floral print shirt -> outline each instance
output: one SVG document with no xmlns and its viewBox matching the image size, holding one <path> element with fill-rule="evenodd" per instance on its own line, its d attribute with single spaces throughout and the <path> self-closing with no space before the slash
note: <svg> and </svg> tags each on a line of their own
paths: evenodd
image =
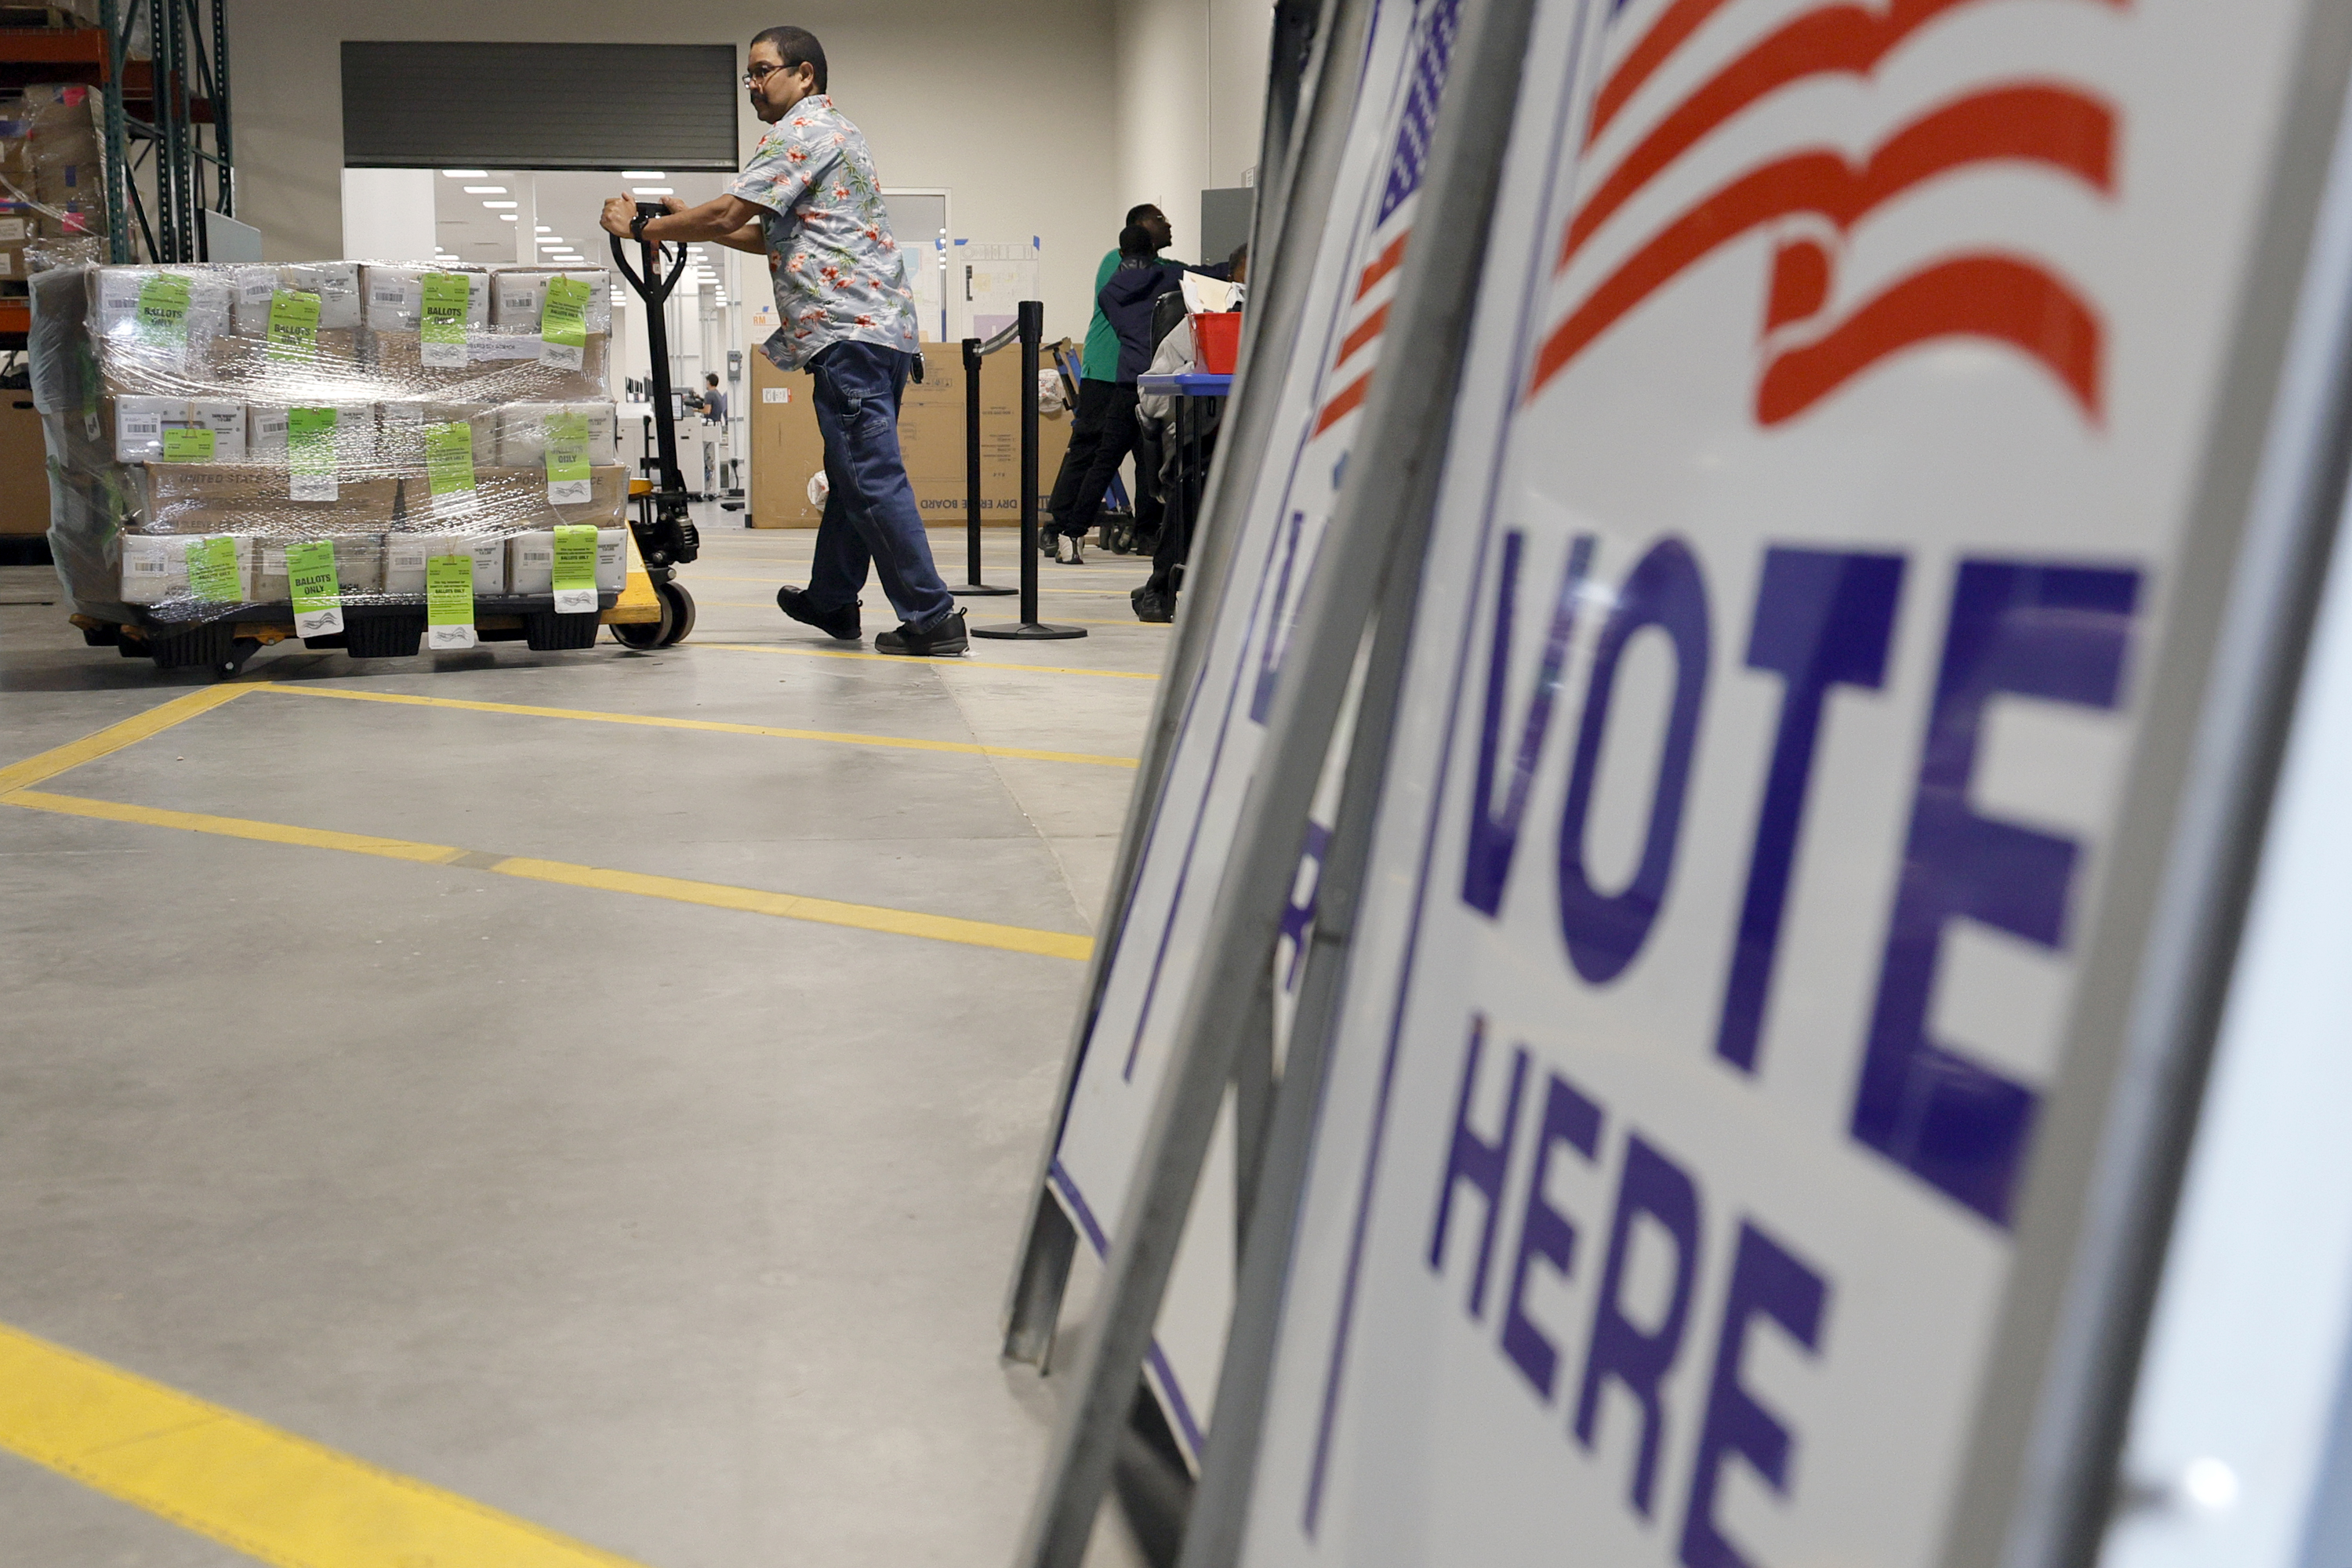
<svg viewBox="0 0 2352 1568">
<path fill-rule="evenodd" d="M 762 350 L 781 370 L 800 369 L 823 348 L 842 341 L 869 342 L 911 353 L 918 351 L 917 320 L 903 258 L 892 235 L 873 161 L 861 132 L 835 110 L 829 95 L 805 97 L 765 133 L 729 193 L 764 209 L 763 230 L 780 324 Z"/>
</svg>

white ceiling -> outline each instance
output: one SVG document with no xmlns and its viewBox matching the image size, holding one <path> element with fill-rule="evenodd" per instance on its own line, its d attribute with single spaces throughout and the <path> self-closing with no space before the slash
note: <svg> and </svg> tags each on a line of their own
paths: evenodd
<svg viewBox="0 0 2352 1568">
<path fill-rule="evenodd" d="M 453 175 L 443 170 L 436 182 L 436 242 L 444 258 L 472 264 L 507 264 L 533 258 L 520 242 L 524 235 L 541 242 L 536 258 L 558 263 L 574 258 L 553 242 L 568 243 L 583 266 L 610 265 L 611 252 L 597 220 L 604 202 L 609 196 L 667 190 L 692 206 L 721 195 L 731 176 L 717 174 L 665 174 L 659 178 L 625 178 L 622 172 L 489 171 L 480 174 Z M 493 207 L 485 204 L 512 202 L 513 207 Z M 514 214 L 514 222 L 501 218 L 501 212 Z"/>
</svg>

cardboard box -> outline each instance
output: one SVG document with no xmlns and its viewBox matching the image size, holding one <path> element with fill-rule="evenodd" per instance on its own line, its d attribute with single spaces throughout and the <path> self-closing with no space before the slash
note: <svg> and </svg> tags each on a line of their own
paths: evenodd
<svg viewBox="0 0 2352 1568">
<path fill-rule="evenodd" d="M 150 605 L 190 598 L 191 589 L 186 556 L 189 544 L 203 534 L 191 532 L 159 535 L 122 534 L 121 594 L 125 605 Z M 238 590 L 242 602 L 256 602 L 254 578 L 258 554 L 252 536 L 239 533 L 235 536 Z"/>
<path fill-rule="evenodd" d="M 22 281 L 29 276 L 25 255 L 26 246 L 37 243 L 42 237 L 41 218 L 37 210 L 27 202 L 0 202 L 0 281 Z"/>
<path fill-rule="evenodd" d="M 627 504 L 628 470 L 616 464 L 593 466 L 590 470 L 591 500 L 585 503 L 553 503 L 547 500 L 547 479 L 543 467 L 487 469 L 477 476 L 485 504 L 503 530 L 513 531 L 551 530 L 557 525 L 595 524 L 601 528 L 622 525 Z"/>
<path fill-rule="evenodd" d="M 609 402 L 608 367 L 610 334 L 588 333 L 580 371 L 541 363 L 539 359 L 541 340 L 535 331 L 469 329 L 464 366 L 427 366 L 423 362 L 420 332 L 370 329 L 362 332 L 362 353 L 366 366 L 376 377 L 416 389 L 418 395 L 445 395 L 503 403 L 518 401 Z"/>
<path fill-rule="evenodd" d="M 79 228 L 69 221 L 68 231 L 104 233 L 105 191 L 101 139 L 97 114 L 103 100 L 91 89 L 82 84 L 28 85 L 22 93 L 30 125 L 29 148 L 37 199 L 44 205 L 76 215 L 84 220 Z"/>
<path fill-rule="evenodd" d="M 473 592 L 479 596 L 504 595 L 507 590 L 507 537 L 502 534 L 473 534 L 391 532 L 384 537 L 383 592 L 421 596 L 425 593 L 427 560 L 436 555 L 469 554 L 473 562 Z"/>
<path fill-rule="evenodd" d="M 516 267 L 498 268 L 493 278 L 490 324 L 497 327 L 534 332 L 540 331 L 548 280 L 559 277 L 591 286 L 583 315 L 586 331 L 593 332 L 609 332 L 613 275 L 604 268 L 567 269 Z"/>
<path fill-rule="evenodd" d="M 48 530 L 51 511 L 43 424 L 30 394 L 25 391 L 0 392 L 0 536 L 42 535 Z"/>
<path fill-rule="evenodd" d="M 144 466 L 145 525 L 152 530 L 183 534 L 229 531 L 253 532 L 276 539 L 325 537 L 349 531 L 378 531 L 394 524 L 402 480 L 393 477 L 341 480 L 336 501 L 294 501 L 289 495 L 289 476 L 285 468 L 237 464 L 156 464 Z"/>
<path fill-rule="evenodd" d="M 569 403 L 519 403 L 503 405 L 497 413 L 497 464 L 508 468 L 543 466 L 545 459 L 545 420 L 551 416 L 574 414 L 585 416 L 589 426 L 589 460 L 595 466 L 619 463 L 615 405 L 608 402 Z"/>
<path fill-rule="evenodd" d="M 509 592 L 520 595 L 551 594 L 555 536 L 551 530 L 526 531 L 509 539 Z M 595 575 L 598 590 L 618 592 L 625 586 L 626 565 L 625 531 L 623 528 L 599 528 Z"/>
<path fill-rule="evenodd" d="M 822 519 L 822 501 L 810 500 L 810 480 L 823 467 L 823 447 L 811 399 L 813 378 L 805 372 L 781 373 L 759 353 L 752 356 L 751 514 L 755 528 L 815 527 Z M 929 525 L 961 525 L 967 518 L 966 392 L 961 344 L 922 344 L 927 379 L 906 386 L 898 426 L 901 450 L 919 507 Z M 1020 354 L 1014 347 L 982 362 L 982 518 L 985 524 L 1019 526 Z M 1039 503 L 1041 511 L 1068 443 L 1071 415 L 1067 410 L 1039 416 Z"/>
</svg>

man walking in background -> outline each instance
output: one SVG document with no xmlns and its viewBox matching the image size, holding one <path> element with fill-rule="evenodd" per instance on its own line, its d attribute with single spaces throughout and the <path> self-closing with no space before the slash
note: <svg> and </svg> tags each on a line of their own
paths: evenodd
<svg viewBox="0 0 2352 1568">
<path fill-rule="evenodd" d="M 1119 339 L 1100 305 L 1100 293 L 1121 264 L 1121 249 L 1114 247 L 1100 261 L 1094 285 L 1097 302 L 1085 342 L 1082 360 L 1082 378 L 1069 440 L 1047 506 L 1053 525 L 1041 539 L 1041 547 L 1056 552 L 1056 559 L 1071 564 L 1083 561 L 1079 542 L 1092 527 L 1102 492 L 1080 511 L 1078 495 L 1102 448 L 1114 405 L 1120 403 L 1118 373 Z M 1125 228 L 1143 227 L 1154 240 L 1154 254 L 1172 245 L 1172 226 L 1155 205 L 1142 204 L 1128 210 Z M 1115 434 L 1107 468 L 1113 473 L 1133 446 L 1133 420 L 1125 421 L 1123 443 Z M 1156 519 L 1146 518 L 1144 494 L 1134 497 L 1139 528 L 1156 527 Z M 1148 489 L 1146 477 L 1139 472 L 1138 492 Z"/>
<path fill-rule="evenodd" d="M 946 656 L 968 649 L 964 620 L 936 569 L 899 447 L 896 421 L 919 339 L 903 260 L 892 237 L 874 163 L 861 132 L 832 104 L 824 52 L 813 34 L 780 26 L 754 37 L 743 81 L 756 114 L 770 128 L 728 194 L 689 210 L 672 198 L 664 216 L 640 218 L 627 195 L 607 201 L 602 226 L 614 235 L 660 242 L 711 241 L 767 257 L 781 325 L 761 349 L 778 368 L 809 370 L 829 484 L 808 585 L 779 589 L 778 606 L 788 616 L 845 642 L 860 639 L 859 594 L 871 563 L 902 625 L 875 638 L 877 652 Z"/>
</svg>

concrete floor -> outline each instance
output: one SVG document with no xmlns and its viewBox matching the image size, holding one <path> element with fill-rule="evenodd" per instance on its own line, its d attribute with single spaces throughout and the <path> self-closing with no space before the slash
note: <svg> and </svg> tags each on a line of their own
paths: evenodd
<svg viewBox="0 0 2352 1568">
<path fill-rule="evenodd" d="M 1007 1563 L 1040 1466 L 1058 1384 L 998 1363 L 995 1317 L 1084 966 L 1076 962 L 311 847 L 0 806 L 0 966 L 9 1006 L 0 1093 L 0 1321 L 654 1568 Z M 666 653 L 533 654 L 518 645 L 365 665 L 289 645 L 257 657 L 241 679 L 276 684 L 37 786 L 58 795 L 460 847 L 1065 932 L 1092 929 L 1133 774 L 1128 768 L 309 697 L 362 691 L 1133 757 L 1157 683 L 1075 671 L 1157 671 L 1169 632 L 1132 622 L 1124 594 L 1149 568 L 1124 556 L 1044 568 L 1047 616 L 1095 622 L 1083 642 L 978 643 L 962 668 L 814 656 L 832 645 L 775 612 L 773 585 L 803 580 L 810 535 L 726 528 L 715 518 L 689 581 L 700 607 L 693 640 Z M 72 741 L 208 682 L 79 645 L 45 568 L 0 571 L 0 765 Z M 0 1562 L 34 1568 L 210 1568 L 248 1558 L 35 1464 L 0 1455 Z M 1137 1560 L 1108 1514 L 1093 1559 L 1106 1568 Z M 1012 540 L 991 535 L 992 577 L 1016 580 Z M 961 576 L 960 534 L 934 538 L 950 579 Z M 868 587 L 867 636 L 895 619 Z M 998 599 L 971 601 L 977 621 L 1011 615 Z"/>
</svg>

